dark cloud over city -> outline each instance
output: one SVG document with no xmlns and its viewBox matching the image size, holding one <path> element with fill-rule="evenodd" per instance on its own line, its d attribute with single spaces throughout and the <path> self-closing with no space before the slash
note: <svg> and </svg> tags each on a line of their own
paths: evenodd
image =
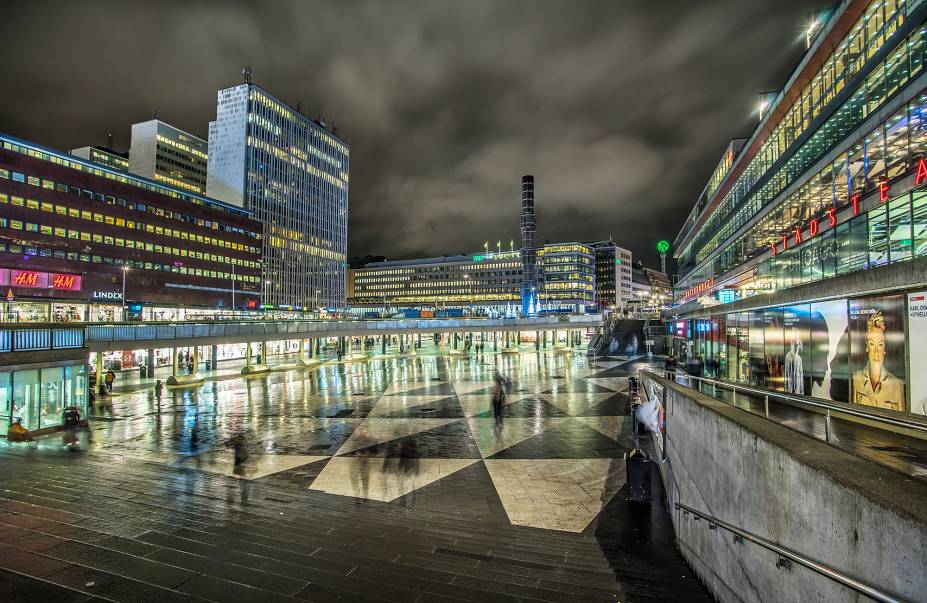
<svg viewBox="0 0 927 603">
<path fill-rule="evenodd" d="M 116 148 L 128 149 L 130 123 L 148 119 L 155 107 L 161 119 L 206 138 L 207 122 L 215 117 L 216 90 L 241 82 L 241 67 L 251 65 L 254 81 L 309 115 L 322 115 L 351 146 L 349 254 L 380 254 L 395 258 L 448 254 L 480 249 L 484 241 L 518 239 L 520 175 L 533 172 L 537 181 L 538 241 L 616 239 L 655 266 L 654 241 L 673 238 L 731 136 L 750 134 L 758 92 L 779 88 L 802 51 L 801 29 L 810 11 L 822 4 L 801 0 L 747 0 L 635 2 L 520 1 L 300 2 L 31 2 L 8 6 L 0 30 L 7 56 L 0 66 L 4 95 L 0 107 L 0 131 L 62 149 L 106 143 L 106 133 L 116 134 Z"/>
</svg>

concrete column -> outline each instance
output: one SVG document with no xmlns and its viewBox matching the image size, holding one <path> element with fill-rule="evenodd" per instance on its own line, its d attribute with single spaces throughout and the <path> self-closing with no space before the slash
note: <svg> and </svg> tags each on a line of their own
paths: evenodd
<svg viewBox="0 0 927 603">
<path fill-rule="evenodd" d="M 155 373 L 154 374 L 155 366 L 155 356 L 154 349 L 148 349 L 147 352 L 146 375 L 149 378 L 153 378 Z"/>
<path fill-rule="evenodd" d="M 420 349 L 421 347 L 421 333 L 418 333 L 416 336 L 416 343 L 415 347 Z"/>
<path fill-rule="evenodd" d="M 261 355 L 261 363 L 265 365 L 269 364 L 268 363 L 267 350 L 267 341 L 262 341 L 260 345 Z"/>
<path fill-rule="evenodd" d="M 540 332 L 536 332 L 535 335 L 535 349 L 537 352 L 540 348 Z"/>
<path fill-rule="evenodd" d="M 251 359 L 252 355 L 251 342 L 247 342 L 249 343 L 246 343 L 246 367 L 250 368 L 252 365 L 252 361 Z"/>
<path fill-rule="evenodd" d="M 542 332 L 543 338 L 543 348 L 547 350 L 548 344 L 548 339 L 549 331 L 544 331 Z"/>
<path fill-rule="evenodd" d="M 178 356 L 177 347 L 171 348 L 172 370 L 172 376 L 176 378 L 178 370 Z"/>
<path fill-rule="evenodd" d="M 381 354 L 385 354 L 386 352 L 387 343 L 387 339 L 385 335 L 381 335 L 380 337 L 381 341 Z"/>
<path fill-rule="evenodd" d="M 306 339 L 301 337 L 299 340 L 299 362 L 303 362 L 305 360 L 306 344 Z"/>
<path fill-rule="evenodd" d="M 498 333 L 495 331 L 493 331 L 493 349 L 494 351 L 498 351 L 498 336 L 497 338 Z"/>
<path fill-rule="evenodd" d="M 97 352 L 96 355 L 96 384 L 95 382 L 96 391 L 99 391 L 100 385 L 104 383 L 103 355 L 103 352 Z"/>
<path fill-rule="evenodd" d="M 191 374 L 194 374 L 198 372 L 199 354 L 199 346 L 194 344 L 193 349 L 193 360 L 192 358 L 193 365 L 191 370 Z"/>
<path fill-rule="evenodd" d="M 217 370 L 218 356 L 217 351 L 218 345 L 212 345 L 211 348 L 210 366 L 210 370 L 215 371 Z"/>
</svg>

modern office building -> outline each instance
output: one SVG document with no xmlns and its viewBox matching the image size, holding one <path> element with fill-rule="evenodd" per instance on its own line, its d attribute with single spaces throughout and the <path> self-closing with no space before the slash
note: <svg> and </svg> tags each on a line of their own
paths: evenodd
<svg viewBox="0 0 927 603">
<path fill-rule="evenodd" d="M 125 172 L 129 171 L 129 162 L 127 154 L 118 152 L 106 147 L 90 146 L 70 150 L 70 154 L 72 155 L 111 169 Z"/>
<path fill-rule="evenodd" d="M 129 154 L 129 171 L 134 174 L 199 194 L 206 194 L 208 152 L 206 141 L 157 119 L 152 119 L 144 122 L 133 124 L 131 130 L 131 142 Z"/>
<path fill-rule="evenodd" d="M 514 250 L 408 260 L 375 262 L 351 271 L 348 301 L 354 310 L 397 310 L 405 308 L 429 309 L 468 308 L 477 313 L 518 316 L 522 308 L 522 252 Z M 537 251 L 537 275 L 540 291 L 537 311 L 568 311 L 581 312 L 594 303 L 594 253 L 591 247 L 579 243 L 547 244 Z"/>
<path fill-rule="evenodd" d="M 927 3 L 884 0 L 847 0 L 827 20 L 779 94 L 765 107 L 759 125 L 731 161 L 723 161 L 695 204 L 676 240 L 679 273 L 676 336 L 696 340 L 699 353 L 717 361 L 722 378 L 762 387 L 900 411 L 927 414 L 927 374 L 916 365 L 927 352 L 927 118 Z"/>
<path fill-rule="evenodd" d="M 349 149 L 346 143 L 327 129 L 322 122 L 309 118 L 253 83 L 248 82 L 218 92 L 217 119 L 209 125 L 208 195 L 248 210 L 264 225 L 262 294 L 265 305 L 287 308 L 304 306 L 342 308 L 345 302 L 345 285 L 349 176 Z"/>
<path fill-rule="evenodd" d="M 0 134 L 0 293 L 0 320 L 24 322 L 106 321 L 142 318 L 172 318 L 179 308 L 229 308 L 254 306 L 259 304 L 261 226 L 247 210 L 110 168 L 13 137 Z"/>
<path fill-rule="evenodd" d="M 632 251 L 617 246 L 612 240 L 588 243 L 595 251 L 595 295 L 596 303 L 601 309 L 621 310 L 627 302 L 632 299 Z"/>
<path fill-rule="evenodd" d="M 522 268 L 521 303 L 521 316 L 531 316 L 538 313 L 537 255 L 535 246 L 536 220 L 534 208 L 534 176 L 525 174 L 522 179 L 521 202 L 521 222 L 520 227 L 522 238 L 521 254 Z"/>
</svg>

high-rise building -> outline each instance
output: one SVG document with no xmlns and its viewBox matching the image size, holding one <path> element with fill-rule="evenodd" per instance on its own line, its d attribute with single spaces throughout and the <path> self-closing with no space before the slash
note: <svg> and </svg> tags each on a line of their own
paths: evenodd
<svg viewBox="0 0 927 603">
<path fill-rule="evenodd" d="M 595 303 L 595 250 L 588 245 L 577 242 L 546 244 L 537 251 L 538 268 L 541 274 L 542 282 L 540 289 L 541 305 L 543 309 L 557 311 L 584 312 L 586 307 Z"/>
<path fill-rule="evenodd" d="M 621 310 L 632 297 L 632 251 L 617 246 L 612 240 L 588 243 L 595 251 L 596 282 L 595 294 L 596 302 L 601 308 Z"/>
<path fill-rule="evenodd" d="M 129 172 L 199 194 L 205 194 L 207 178 L 206 172 L 208 157 L 206 141 L 157 119 L 133 124 L 131 130 L 131 144 L 129 154 Z"/>
<path fill-rule="evenodd" d="M 258 86 L 249 82 L 218 91 L 217 119 L 209 125 L 208 195 L 251 210 L 264 225 L 263 250 L 263 304 L 278 307 L 328 306 L 338 308 L 345 304 L 345 288 L 349 174 L 349 149 L 347 144 L 329 131 L 321 121 L 310 119 Z"/>
<path fill-rule="evenodd" d="M 878 0 L 846 0 L 821 24 L 807 51 L 779 93 L 765 104 L 757 127 L 733 156 L 727 152 L 699 195 L 675 242 L 679 279 L 674 334 L 715 368 L 719 378 L 760 388 L 927 415 L 927 372 L 922 369 L 927 351 L 927 293 L 924 276 L 927 272 L 927 11 L 925 3 Z"/>
<path fill-rule="evenodd" d="M 521 313 L 525 316 L 536 314 L 538 310 L 537 273 L 537 256 L 535 246 L 536 220 L 534 209 L 534 176 L 525 174 L 522 179 L 522 200 L 521 222 L 522 246 L 521 250 L 522 272 L 521 297 L 522 303 Z"/>
<path fill-rule="evenodd" d="M 87 160 L 105 167 L 125 172 L 129 170 L 129 161 L 126 154 L 118 152 L 106 147 L 90 146 L 70 150 L 70 154 L 76 157 Z"/>
</svg>

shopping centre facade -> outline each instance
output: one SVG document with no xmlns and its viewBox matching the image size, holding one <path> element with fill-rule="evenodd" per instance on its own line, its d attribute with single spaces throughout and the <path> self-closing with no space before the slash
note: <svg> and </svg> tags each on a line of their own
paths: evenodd
<svg viewBox="0 0 927 603">
<path fill-rule="evenodd" d="M 782 92 L 763 109 L 762 119 L 750 139 L 728 148 L 675 241 L 679 268 L 677 319 L 671 329 L 679 341 L 693 340 L 711 372 L 725 379 L 776 390 L 927 415 L 927 384 L 921 359 L 927 354 L 927 106 L 927 3 L 878 0 L 843 2 L 819 32 Z"/>
</svg>

